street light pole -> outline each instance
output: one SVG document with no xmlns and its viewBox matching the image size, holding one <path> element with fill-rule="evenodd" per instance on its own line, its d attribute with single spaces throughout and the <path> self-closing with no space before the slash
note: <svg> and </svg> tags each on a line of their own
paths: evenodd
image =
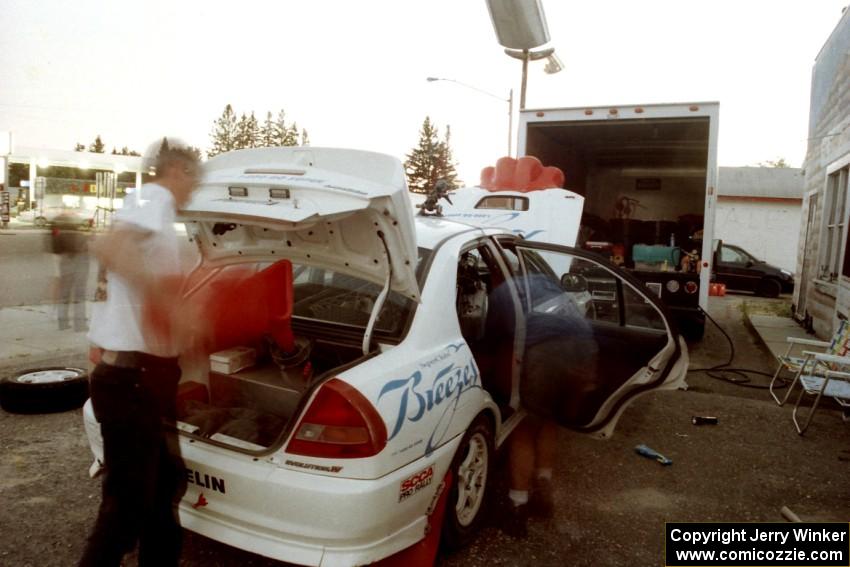
<svg viewBox="0 0 850 567">
<path fill-rule="evenodd" d="M 487 91 L 454 79 L 435 77 L 426 77 L 427 82 L 444 81 L 452 82 L 486 95 L 508 103 L 508 156 L 511 156 L 512 152 L 512 124 L 513 102 L 513 89 L 510 89 L 508 98 L 506 99 Z"/>
<path fill-rule="evenodd" d="M 505 48 L 505 53 L 511 57 L 522 61 L 522 72 L 520 102 L 520 111 L 525 109 L 528 66 L 528 62 L 548 58 L 550 59 L 550 63 L 546 65 L 545 72 L 550 74 L 555 73 L 561 70 L 561 66 L 554 55 L 554 48 L 548 48 L 537 51 L 531 51 L 527 49 L 520 50 Z"/>
</svg>

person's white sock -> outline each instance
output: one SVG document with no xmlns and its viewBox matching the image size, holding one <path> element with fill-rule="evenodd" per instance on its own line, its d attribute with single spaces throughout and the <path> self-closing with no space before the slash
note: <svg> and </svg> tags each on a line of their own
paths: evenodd
<svg viewBox="0 0 850 567">
<path fill-rule="evenodd" d="M 510 500 L 514 507 L 517 507 L 528 503 L 529 497 L 529 492 L 526 490 L 516 490 L 510 489 L 508 496 Z"/>
<path fill-rule="evenodd" d="M 551 481 L 553 472 L 553 468 L 539 468 L 536 472 L 536 477 L 539 479 L 543 479 Z"/>
</svg>

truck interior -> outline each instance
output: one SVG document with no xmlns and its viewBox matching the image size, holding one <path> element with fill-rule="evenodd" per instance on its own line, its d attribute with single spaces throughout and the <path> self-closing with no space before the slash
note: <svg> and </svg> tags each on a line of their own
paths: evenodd
<svg viewBox="0 0 850 567">
<path fill-rule="evenodd" d="M 586 197 L 579 244 L 620 260 L 626 267 L 646 270 L 659 269 L 664 264 L 657 256 L 661 253 L 669 269 L 679 268 L 684 258 L 697 260 L 687 254 L 701 251 L 706 185 L 706 167 L 709 144 L 709 119 L 705 117 L 659 119 L 619 119 L 564 122 L 528 123 L 526 153 L 538 157 L 544 164 L 562 168 L 566 177 L 565 187 Z M 665 250 L 643 248 L 635 252 L 635 245 L 670 248 Z"/>
</svg>

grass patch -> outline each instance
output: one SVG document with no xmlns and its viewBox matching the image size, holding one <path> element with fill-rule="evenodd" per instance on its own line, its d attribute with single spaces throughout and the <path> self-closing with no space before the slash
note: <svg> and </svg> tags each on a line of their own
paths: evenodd
<svg viewBox="0 0 850 567">
<path fill-rule="evenodd" d="M 756 300 L 746 300 L 742 302 L 741 307 L 742 312 L 746 315 L 762 315 L 791 318 L 792 317 L 791 302 L 786 300 L 771 300 L 760 299 Z"/>
</svg>

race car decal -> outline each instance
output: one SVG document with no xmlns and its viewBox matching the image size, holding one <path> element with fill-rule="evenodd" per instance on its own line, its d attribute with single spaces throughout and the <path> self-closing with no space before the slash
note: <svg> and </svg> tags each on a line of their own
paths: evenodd
<svg viewBox="0 0 850 567">
<path fill-rule="evenodd" d="M 494 215 L 490 213 L 447 213 L 443 215 L 447 218 L 452 218 L 452 217 L 464 219 L 472 218 L 483 219 L 487 219 L 489 224 L 507 223 L 517 218 L 520 213 L 515 212 L 513 213 L 502 213 Z"/>
<path fill-rule="evenodd" d="M 197 500 L 192 506 L 193 509 L 198 509 L 200 508 L 208 505 L 208 501 L 205 498 L 203 493 L 200 493 Z"/>
<path fill-rule="evenodd" d="M 185 468 L 187 483 L 207 488 L 224 494 L 226 491 L 224 479 L 218 478 L 214 476 L 187 468 Z"/>
<path fill-rule="evenodd" d="M 407 422 L 417 422 L 432 411 L 442 409 L 426 445 L 424 455 L 428 455 L 442 442 L 458 406 L 463 393 L 474 388 L 481 388 L 478 371 L 472 356 L 467 358 L 462 364 L 458 364 L 458 359 L 447 361 L 451 356 L 467 345 L 462 342 L 447 346 L 445 350 L 432 359 L 421 364 L 423 370 L 417 370 L 405 378 L 390 381 L 383 386 L 378 398 L 378 404 L 385 396 L 398 404 L 388 441 L 393 439 Z"/>
<path fill-rule="evenodd" d="M 292 466 L 304 469 L 321 471 L 324 472 L 337 473 L 341 471 L 344 467 L 335 465 L 331 466 L 321 465 L 317 464 L 300 462 L 287 459 L 285 462 L 286 465 Z"/>
<path fill-rule="evenodd" d="M 433 479 L 433 466 L 430 466 L 425 469 L 400 482 L 399 503 L 431 484 Z"/>
</svg>

